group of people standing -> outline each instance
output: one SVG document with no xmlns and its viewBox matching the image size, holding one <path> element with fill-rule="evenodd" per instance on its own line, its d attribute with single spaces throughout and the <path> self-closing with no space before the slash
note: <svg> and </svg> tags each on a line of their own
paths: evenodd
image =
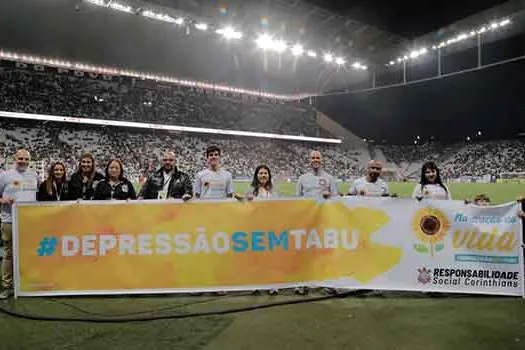
<svg viewBox="0 0 525 350">
<path fill-rule="evenodd" d="M 133 184 L 125 177 L 123 165 L 117 158 L 112 160 L 107 164 L 104 175 L 96 171 L 94 156 L 89 153 L 83 154 L 77 170 L 68 181 L 66 166 L 61 161 L 51 165 L 47 178 L 39 185 L 36 173 L 29 170 L 30 154 L 25 148 L 17 151 L 14 157 L 15 167 L 0 174 L 0 196 L 2 232 L 2 238 L 4 242 L 4 254 L 2 268 L 2 284 L 4 289 L 0 296 L 1 300 L 13 295 L 12 256 L 12 205 L 16 202 L 45 201 L 105 200 L 166 199 L 180 199 L 187 201 L 193 198 L 206 199 L 236 198 L 240 200 L 248 200 L 274 198 L 278 195 L 273 183 L 271 169 L 265 165 L 257 165 L 249 190 L 241 194 L 234 191 L 232 174 L 221 167 L 221 150 L 215 146 L 211 146 L 206 149 L 205 155 L 208 167 L 197 174 L 193 184 L 189 175 L 177 168 L 174 152 L 165 152 L 162 161 L 162 167 L 148 176 L 137 195 Z M 342 196 L 334 177 L 323 169 L 322 153 L 313 150 L 310 155 L 310 169 L 297 180 L 296 195 L 302 197 L 330 198 Z M 388 184 L 381 179 L 382 165 L 378 160 L 372 160 L 368 163 L 366 175 L 354 181 L 346 195 L 352 196 L 397 197 L 389 192 Z M 419 200 L 424 198 L 448 200 L 452 198 L 450 190 L 442 181 L 438 167 L 432 162 L 427 162 L 422 166 L 420 182 L 414 188 L 412 197 Z M 485 196 L 481 196 L 475 204 L 486 205 L 491 201 Z M 305 294 L 305 288 L 296 288 L 296 294 Z"/>
</svg>

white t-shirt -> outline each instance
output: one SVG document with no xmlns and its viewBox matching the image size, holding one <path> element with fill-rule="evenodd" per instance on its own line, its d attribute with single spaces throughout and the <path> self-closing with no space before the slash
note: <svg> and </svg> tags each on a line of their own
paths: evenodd
<svg viewBox="0 0 525 350">
<path fill-rule="evenodd" d="M 277 196 L 273 191 L 268 191 L 262 192 L 264 191 L 259 191 L 256 197 L 257 198 L 261 199 L 268 198 L 273 198 Z M 251 185 L 249 189 L 246 193 L 247 195 L 250 194 L 254 195 L 255 190 Z"/>
<path fill-rule="evenodd" d="M 388 184 L 379 178 L 374 182 L 369 182 L 365 176 L 354 181 L 348 192 L 351 195 L 361 195 L 375 197 L 385 196 L 388 195 Z"/>
<path fill-rule="evenodd" d="M 200 198 L 227 198 L 228 195 L 234 193 L 232 176 L 230 172 L 219 168 L 216 172 L 209 169 L 205 169 L 197 173 L 194 186 L 194 192 L 200 195 Z"/>
<path fill-rule="evenodd" d="M 414 189 L 412 196 L 414 199 L 419 197 L 431 199 L 450 200 L 452 199 L 451 193 L 449 189 L 445 186 L 446 190 L 441 186 L 437 184 L 427 184 L 423 186 L 421 184 L 417 184 Z"/>
<path fill-rule="evenodd" d="M 338 192 L 337 185 L 334 178 L 328 173 L 321 168 L 317 173 L 310 171 L 300 176 L 297 183 L 296 188 L 296 196 L 309 197 L 320 197 L 324 191 L 329 192 L 331 196 L 338 196 Z"/>
<path fill-rule="evenodd" d="M 29 169 L 23 172 L 19 172 L 14 169 L 3 172 L 0 175 L 0 197 L 9 197 L 14 198 L 16 202 L 29 202 L 36 201 L 36 195 L 38 188 L 37 176 L 35 172 Z M 12 223 L 12 206 L 5 204 L 1 206 L 1 211 L 0 216 L 3 223 Z"/>
</svg>

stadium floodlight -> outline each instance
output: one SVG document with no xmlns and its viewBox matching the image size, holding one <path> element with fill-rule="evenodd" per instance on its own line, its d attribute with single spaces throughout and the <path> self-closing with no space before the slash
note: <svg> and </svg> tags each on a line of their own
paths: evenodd
<svg viewBox="0 0 525 350">
<path fill-rule="evenodd" d="M 274 42 L 274 46 L 273 49 L 279 53 L 280 53 L 284 52 L 287 48 L 288 47 L 287 43 L 283 40 L 277 40 Z"/>
<path fill-rule="evenodd" d="M 113 2 L 109 3 L 108 7 L 115 10 L 128 13 L 133 13 L 133 8 L 129 6 L 117 2 L 111 1 Z"/>
<path fill-rule="evenodd" d="M 339 65 L 342 65 L 346 63 L 344 62 L 346 62 L 344 58 L 340 57 L 338 57 L 335 59 L 335 63 Z"/>
<path fill-rule="evenodd" d="M 94 5 L 106 7 L 107 6 L 104 0 L 87 0 L 85 1 Z"/>
<path fill-rule="evenodd" d="M 470 141 L 471 139 L 468 135 L 466 138 L 466 141 Z"/>
<path fill-rule="evenodd" d="M 471 31 L 470 34 L 471 37 L 476 35 L 478 33 L 475 31 Z"/>
<path fill-rule="evenodd" d="M 179 25 L 185 24 L 184 23 L 185 21 L 183 17 L 177 17 L 179 18 L 175 19 L 174 23 L 178 24 Z"/>
<path fill-rule="evenodd" d="M 142 12 L 142 16 L 158 20 L 173 23 L 177 22 L 176 21 L 174 18 L 166 14 L 156 13 L 152 11 L 148 10 Z"/>
<path fill-rule="evenodd" d="M 482 135 L 482 132 L 479 130 L 478 129 L 477 135 L 480 136 Z"/>
<path fill-rule="evenodd" d="M 307 52 L 307 56 L 312 58 L 316 58 L 317 57 L 317 53 L 314 51 L 310 50 Z"/>
<path fill-rule="evenodd" d="M 356 62 L 352 64 L 352 67 L 356 69 L 361 69 L 361 64 L 358 62 Z"/>
<path fill-rule="evenodd" d="M 270 49 L 272 48 L 274 44 L 274 40 L 273 39 L 270 35 L 266 34 L 261 34 L 255 41 L 259 48 L 263 49 L 264 50 Z"/>
<path fill-rule="evenodd" d="M 502 21 L 498 24 L 501 26 L 502 26 L 502 27 L 507 25 L 511 23 L 512 22 L 508 19 L 506 19 Z"/>
<path fill-rule="evenodd" d="M 221 35 L 226 39 L 241 39 L 243 35 L 242 34 L 242 33 L 238 31 L 234 28 L 230 26 L 227 27 L 216 29 L 216 33 Z"/>
<path fill-rule="evenodd" d="M 464 33 L 462 33 L 458 35 L 457 40 L 457 41 L 461 41 L 467 39 L 468 37 L 468 35 Z"/>
<path fill-rule="evenodd" d="M 483 33 L 487 31 L 487 29 L 484 25 L 483 27 L 481 27 L 478 31 L 479 34 Z"/>
<path fill-rule="evenodd" d="M 389 63 L 390 65 L 394 65 L 395 63 L 395 61 L 390 61 Z"/>
<path fill-rule="evenodd" d="M 491 23 L 490 28 L 493 29 L 493 30 L 498 28 L 499 26 L 499 24 L 494 22 L 495 23 Z"/>
<path fill-rule="evenodd" d="M 203 31 L 206 31 L 208 29 L 208 25 L 205 23 L 204 23 L 200 22 L 202 23 L 196 23 L 195 25 L 196 29 Z"/>
<path fill-rule="evenodd" d="M 298 44 L 295 44 L 291 49 L 292 55 L 296 56 L 300 56 L 304 53 L 304 49 L 302 45 Z"/>
<path fill-rule="evenodd" d="M 123 121 L 73 117 L 23 113 L 0 111 L 0 117 L 6 118 L 19 119 L 48 121 L 79 124 L 107 126 L 123 127 L 162 130 L 167 130 L 183 132 L 199 133 L 219 135 L 227 135 L 252 137 L 284 140 L 305 141 L 322 143 L 339 144 L 343 143 L 340 139 L 336 139 L 312 137 L 299 136 L 282 134 L 274 134 L 258 132 L 251 132 L 236 130 L 217 129 L 197 127 L 145 123 L 139 122 L 131 122 Z M 261 94 L 262 96 L 275 98 L 275 95 L 267 94 Z"/>
<path fill-rule="evenodd" d="M 324 56 L 324 61 L 327 62 L 332 62 L 333 60 L 333 55 L 328 53 L 327 52 Z"/>
</svg>

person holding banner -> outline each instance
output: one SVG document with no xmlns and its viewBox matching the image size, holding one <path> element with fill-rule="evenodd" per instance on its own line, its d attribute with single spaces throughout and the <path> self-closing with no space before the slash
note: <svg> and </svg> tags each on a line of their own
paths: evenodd
<svg viewBox="0 0 525 350">
<path fill-rule="evenodd" d="M 2 285 L 4 289 L 0 295 L 0 299 L 5 299 L 13 295 L 13 255 L 12 232 L 12 207 L 15 202 L 36 201 L 36 195 L 38 187 L 37 173 L 29 169 L 30 153 L 24 149 L 20 149 L 14 156 L 15 165 L 14 169 L 0 173 L 0 201 L 1 207 L 0 216 L 2 224 L 2 237 L 4 244 L 4 253 L 2 267 Z"/>
<path fill-rule="evenodd" d="M 231 198 L 234 196 L 233 180 L 231 173 L 221 168 L 221 150 L 216 146 L 210 146 L 206 149 L 205 156 L 209 167 L 199 172 L 196 176 L 194 187 L 195 196 L 198 198 L 214 199 Z"/>
<path fill-rule="evenodd" d="M 67 179 L 66 174 L 66 166 L 61 162 L 56 162 L 49 168 L 48 175 L 46 180 L 40 184 L 37 196 L 37 201 L 65 201 L 69 200 L 69 195 Z"/>
<path fill-rule="evenodd" d="M 337 197 L 339 194 L 336 182 L 332 175 L 328 173 L 323 169 L 322 154 L 318 151 L 313 150 L 310 155 L 310 163 L 311 171 L 304 174 L 299 177 L 296 188 L 296 195 L 303 197 L 322 197 L 325 199 L 332 197 Z"/>
<path fill-rule="evenodd" d="M 264 165 L 260 165 L 256 167 L 251 185 L 246 194 L 246 199 L 250 201 L 256 199 L 264 199 L 275 198 L 276 196 L 273 190 L 272 175 L 270 170 L 268 166 Z M 275 295 L 279 294 L 279 289 L 272 289 L 268 291 L 268 295 Z M 255 290 L 252 294 L 258 294 L 261 292 L 259 290 Z"/>
<path fill-rule="evenodd" d="M 142 187 L 139 195 L 139 199 L 158 199 L 160 200 L 173 198 L 174 199 L 181 199 L 186 201 L 192 198 L 193 194 L 192 184 L 189 175 L 179 170 L 176 165 L 175 152 L 168 151 L 163 154 L 163 165 L 160 169 L 149 176 Z"/>
<path fill-rule="evenodd" d="M 96 200 L 133 200 L 137 198 L 133 184 L 127 179 L 124 176 L 123 166 L 120 160 L 115 159 L 110 161 L 107 165 L 105 173 L 106 175 L 105 179 L 98 183 L 95 189 L 94 198 Z"/>
<path fill-rule="evenodd" d="M 95 161 L 94 157 L 91 153 L 87 152 L 82 155 L 78 170 L 72 176 L 69 183 L 69 192 L 71 200 L 89 200 L 93 199 L 94 193 L 94 189 L 98 183 L 104 179 L 105 176 L 95 170 Z"/>
<path fill-rule="evenodd" d="M 339 196 L 337 185 L 333 176 L 326 172 L 323 168 L 322 156 L 321 152 L 315 150 L 310 153 L 310 171 L 300 176 L 296 186 L 296 196 L 312 198 L 322 198 L 327 199 Z M 307 287 L 296 287 L 293 293 L 300 295 L 305 295 L 309 292 Z"/>
<path fill-rule="evenodd" d="M 447 187 L 442 181 L 439 170 L 436 164 L 430 161 L 423 164 L 421 171 L 421 176 L 419 184 L 416 185 L 413 191 L 412 198 L 420 200 L 424 198 L 430 199 L 451 200 L 452 198 L 450 190 Z"/>
<path fill-rule="evenodd" d="M 359 195 L 360 196 L 385 197 L 389 195 L 389 191 L 388 184 L 380 178 L 382 169 L 382 166 L 380 162 L 376 160 L 370 160 L 367 167 L 367 175 L 354 181 L 348 192 L 348 195 L 353 196 Z"/>
</svg>

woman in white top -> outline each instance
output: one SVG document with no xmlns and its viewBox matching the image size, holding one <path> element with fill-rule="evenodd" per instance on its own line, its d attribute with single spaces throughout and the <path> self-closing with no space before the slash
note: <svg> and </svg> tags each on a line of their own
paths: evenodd
<svg viewBox="0 0 525 350">
<path fill-rule="evenodd" d="M 268 166 L 264 165 L 260 165 L 256 167 L 250 189 L 246 192 L 246 199 L 250 200 L 250 201 L 256 198 L 259 199 L 275 197 L 273 190 L 273 186 L 271 172 Z M 267 292 L 271 295 L 277 295 L 280 291 L 277 289 L 272 289 Z M 260 294 L 259 290 L 255 290 L 251 293 L 256 294 Z"/>
<path fill-rule="evenodd" d="M 269 167 L 265 165 L 259 165 L 255 170 L 253 179 L 250 188 L 246 194 L 246 198 L 249 200 L 256 198 L 268 198 L 275 197 L 273 190 L 272 176 Z"/>
<path fill-rule="evenodd" d="M 440 176 L 440 172 L 438 168 L 434 162 L 427 162 L 422 166 L 420 183 L 415 186 L 412 196 L 412 198 L 420 200 L 424 198 L 431 199 L 451 200 L 452 198 L 450 190 L 443 183 Z"/>
</svg>

